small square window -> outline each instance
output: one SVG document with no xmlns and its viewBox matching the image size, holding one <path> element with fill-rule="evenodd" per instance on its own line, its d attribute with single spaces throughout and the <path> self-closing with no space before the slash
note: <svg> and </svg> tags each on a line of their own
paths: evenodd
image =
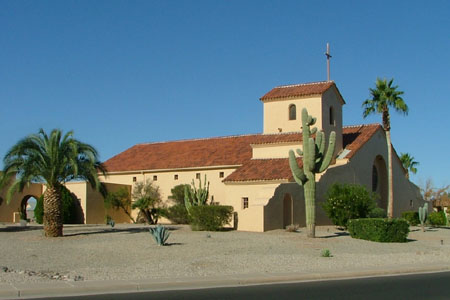
<svg viewBox="0 0 450 300">
<path fill-rule="evenodd" d="M 133 182 L 136 182 L 137 181 L 137 177 L 134 176 L 132 179 Z"/>
<path fill-rule="evenodd" d="M 153 176 L 153 181 L 157 181 L 157 179 L 158 179 L 156 175 Z"/>
<path fill-rule="evenodd" d="M 200 173 L 196 173 L 196 179 L 200 179 Z"/>
<path fill-rule="evenodd" d="M 174 180 L 178 180 L 178 174 L 175 174 L 174 176 Z"/>
<path fill-rule="evenodd" d="M 249 201 L 248 197 L 243 197 L 242 200 L 242 209 L 245 209 L 249 207 Z"/>
<path fill-rule="evenodd" d="M 219 178 L 223 178 L 224 176 L 224 172 L 220 172 L 219 174 Z"/>
</svg>

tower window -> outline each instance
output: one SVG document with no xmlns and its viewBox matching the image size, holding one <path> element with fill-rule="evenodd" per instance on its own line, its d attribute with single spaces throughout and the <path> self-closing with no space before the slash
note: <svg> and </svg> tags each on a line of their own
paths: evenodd
<svg viewBox="0 0 450 300">
<path fill-rule="evenodd" d="M 329 119 L 330 125 L 334 125 L 333 126 L 335 125 L 335 120 L 334 111 L 333 107 L 330 107 L 329 110 Z"/>
<path fill-rule="evenodd" d="M 174 180 L 178 180 L 178 174 L 175 174 L 174 176 Z"/>
<path fill-rule="evenodd" d="M 132 179 L 133 182 L 136 182 L 137 180 L 138 179 L 134 176 Z"/>
<path fill-rule="evenodd" d="M 153 177 L 153 181 L 157 181 L 158 177 L 157 179 L 157 175 L 154 175 Z"/>
<path fill-rule="evenodd" d="M 296 120 L 296 106 L 293 104 L 292 103 L 289 107 L 289 120 Z"/>
<path fill-rule="evenodd" d="M 223 178 L 224 176 L 224 172 L 219 172 L 219 178 Z"/>
<path fill-rule="evenodd" d="M 200 173 L 196 173 L 196 179 L 200 179 Z"/>
</svg>

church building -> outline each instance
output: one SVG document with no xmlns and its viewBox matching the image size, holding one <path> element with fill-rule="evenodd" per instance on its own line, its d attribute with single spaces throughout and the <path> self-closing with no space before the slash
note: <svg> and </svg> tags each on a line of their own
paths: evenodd
<svg viewBox="0 0 450 300">
<path fill-rule="evenodd" d="M 194 178 L 197 185 L 199 179 L 204 180 L 205 174 L 210 184 L 210 200 L 221 205 L 231 205 L 235 209 L 233 224 L 237 230 L 264 232 L 268 230 L 284 228 L 291 224 L 305 225 L 305 207 L 302 187 L 295 183 L 288 162 L 289 150 L 302 149 L 301 112 L 305 107 L 309 114 L 317 118 L 315 127 L 324 132 L 327 140 L 331 131 L 336 132 L 336 144 L 333 162 L 327 170 L 316 176 L 317 197 L 316 212 L 316 225 L 331 224 L 320 205 L 328 188 L 335 182 L 360 184 L 379 194 L 378 206 L 387 209 L 387 149 L 385 132 L 380 124 L 343 126 L 342 108 L 345 102 L 334 81 L 326 81 L 275 87 L 260 98 L 263 108 L 263 133 L 257 134 L 138 144 L 104 162 L 109 176 L 101 178 L 112 191 L 124 186 L 131 191 L 135 183 L 150 180 L 159 186 L 164 201 L 168 206 L 172 204 L 168 198 L 173 187 L 180 184 L 190 184 Z M 404 210 L 417 210 L 422 200 L 418 187 L 408 180 L 406 173 L 395 151 L 393 151 L 394 205 L 394 216 L 399 217 Z M 67 187 L 79 198 L 84 214 L 84 223 L 104 223 L 105 210 L 101 196 L 84 183 L 68 183 Z M 118 212 L 107 212 L 118 222 L 129 222 L 126 216 Z"/>
</svg>

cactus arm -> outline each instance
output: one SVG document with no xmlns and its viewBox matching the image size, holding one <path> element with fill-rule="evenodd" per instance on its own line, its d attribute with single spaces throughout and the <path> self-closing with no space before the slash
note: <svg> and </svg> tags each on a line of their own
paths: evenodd
<svg viewBox="0 0 450 300">
<path fill-rule="evenodd" d="M 306 177 L 304 173 L 303 169 L 298 166 L 294 152 L 291 149 L 289 152 L 289 163 L 291 170 L 293 174 L 294 180 L 300 185 L 304 185 L 302 184 L 306 181 Z"/>
<path fill-rule="evenodd" d="M 306 165 L 307 169 L 305 169 L 309 172 L 313 172 L 315 168 L 315 157 L 316 151 L 315 146 L 316 146 L 313 138 L 309 138 L 308 143 L 307 141 L 308 155 L 305 155 L 303 163 L 304 163 L 305 166 L 305 159 L 306 161 Z"/>
<path fill-rule="evenodd" d="M 314 134 L 317 132 L 317 128 L 315 127 L 313 128 L 312 129 L 310 132 L 312 136 Z"/>
<path fill-rule="evenodd" d="M 296 149 L 296 151 L 299 156 L 303 156 L 303 151 L 300 149 Z"/>
<path fill-rule="evenodd" d="M 326 170 L 330 164 L 331 160 L 332 160 L 334 151 L 335 149 L 335 145 L 336 135 L 334 131 L 332 131 L 329 138 L 329 143 L 328 147 L 327 152 L 319 168 L 319 173 L 320 173 Z"/>
</svg>

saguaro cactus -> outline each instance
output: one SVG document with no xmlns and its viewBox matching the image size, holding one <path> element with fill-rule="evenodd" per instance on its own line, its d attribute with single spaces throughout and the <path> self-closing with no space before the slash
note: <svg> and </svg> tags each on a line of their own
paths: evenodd
<svg viewBox="0 0 450 300">
<path fill-rule="evenodd" d="M 421 224 L 422 230 L 424 233 L 425 229 L 424 225 L 427 219 L 428 215 L 428 203 L 425 203 L 423 206 L 418 208 L 419 219 Z"/>
<path fill-rule="evenodd" d="M 336 135 L 334 131 L 332 131 L 329 137 L 328 149 L 325 154 L 325 135 L 322 131 L 318 131 L 316 127 L 310 129 L 310 126 L 314 125 L 317 119 L 308 114 L 306 108 L 303 108 L 302 113 L 302 125 L 303 147 L 303 151 L 299 149 L 296 150 L 298 154 L 303 157 L 303 166 L 299 167 L 293 150 L 289 150 L 289 164 L 295 180 L 298 184 L 304 186 L 304 191 L 306 218 L 307 232 L 308 237 L 315 237 L 315 177 L 316 173 L 324 172 L 328 167 L 333 157 Z M 316 134 L 315 139 L 311 135 Z"/>
<path fill-rule="evenodd" d="M 199 179 L 199 185 L 198 189 L 195 185 L 195 183 L 193 179 L 190 188 L 188 185 L 185 186 L 184 197 L 186 209 L 189 211 L 190 206 L 195 206 L 206 205 L 208 197 L 209 197 L 209 181 L 207 181 L 207 178 L 205 174 L 205 182 L 203 188 L 202 186 L 202 182 L 200 178 Z"/>
</svg>

